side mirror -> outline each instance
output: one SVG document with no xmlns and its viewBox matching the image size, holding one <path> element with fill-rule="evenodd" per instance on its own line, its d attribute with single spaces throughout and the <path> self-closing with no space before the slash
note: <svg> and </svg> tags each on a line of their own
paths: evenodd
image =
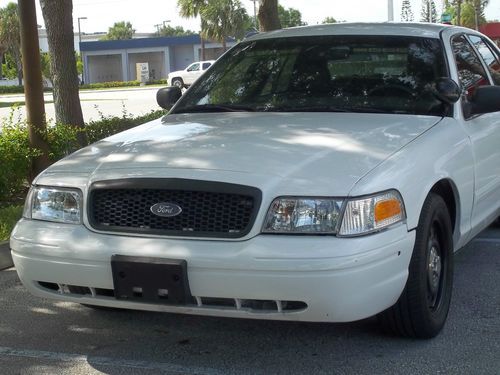
<svg viewBox="0 0 500 375">
<path fill-rule="evenodd" d="M 481 86 L 476 88 L 474 93 L 470 101 L 471 107 L 471 115 L 487 113 L 496 112 L 500 112 L 500 86 Z"/>
<path fill-rule="evenodd" d="M 163 88 L 157 91 L 156 99 L 159 106 L 168 110 L 181 98 L 182 94 L 180 87 L 173 87 L 169 87 Z"/>
<path fill-rule="evenodd" d="M 448 104 L 454 104 L 459 100 L 461 96 L 461 92 L 460 88 L 457 83 L 450 78 L 443 77 L 438 79 L 435 83 L 435 91 L 434 93 L 439 100 Z"/>
</svg>

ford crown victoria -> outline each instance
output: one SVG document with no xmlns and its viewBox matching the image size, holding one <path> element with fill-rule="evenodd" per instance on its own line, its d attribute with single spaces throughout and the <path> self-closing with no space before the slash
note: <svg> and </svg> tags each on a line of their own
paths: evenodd
<svg viewBox="0 0 500 375">
<path fill-rule="evenodd" d="M 37 296 L 95 306 L 231 317 L 320 322 L 349 322 L 377 315 L 383 326 L 399 334 L 426 339 L 437 335 L 444 325 L 450 305 L 453 279 L 453 255 L 500 214 L 500 51 L 489 39 L 473 30 L 451 26 L 423 24 L 339 24 L 288 29 L 252 36 L 225 53 L 183 96 L 177 86 L 159 90 L 158 103 L 171 111 L 164 117 L 110 137 L 81 150 L 52 165 L 35 179 L 27 198 L 23 217 L 12 232 L 10 244 L 17 272 L 26 288 Z"/>
</svg>

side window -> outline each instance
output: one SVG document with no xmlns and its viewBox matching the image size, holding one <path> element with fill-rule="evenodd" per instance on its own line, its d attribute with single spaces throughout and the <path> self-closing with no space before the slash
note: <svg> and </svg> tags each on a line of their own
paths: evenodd
<svg viewBox="0 0 500 375">
<path fill-rule="evenodd" d="M 463 35 L 453 38 L 452 43 L 452 47 L 458 72 L 460 82 L 463 89 L 466 103 L 473 95 L 477 87 L 491 84 L 489 83 L 488 77 L 483 67 L 479 58 L 474 51 L 472 47 Z"/>
<path fill-rule="evenodd" d="M 203 63 L 202 66 L 202 70 L 204 70 L 208 69 L 211 65 L 211 63 Z"/>
<path fill-rule="evenodd" d="M 188 72 L 199 71 L 200 67 L 200 64 L 198 63 L 194 63 L 196 64 L 192 64 L 187 70 Z"/>
<path fill-rule="evenodd" d="M 474 35 L 468 35 L 472 43 L 476 48 L 486 64 L 491 75 L 495 85 L 500 86 L 500 62 L 497 55 L 493 52 L 491 48 L 481 37 Z"/>
</svg>

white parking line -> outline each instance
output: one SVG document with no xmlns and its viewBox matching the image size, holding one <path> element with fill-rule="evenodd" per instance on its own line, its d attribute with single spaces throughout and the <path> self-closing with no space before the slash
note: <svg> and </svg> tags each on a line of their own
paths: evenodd
<svg viewBox="0 0 500 375">
<path fill-rule="evenodd" d="M 197 374 L 218 375 L 223 373 L 211 368 L 192 367 L 160 362 L 143 361 L 120 359 L 107 357 L 91 356 L 76 354 L 22 349 L 18 349 L 7 347 L 0 347 L 0 356 L 18 357 L 40 359 L 56 361 L 71 362 L 86 363 L 90 365 L 96 365 L 114 367 L 131 368 L 149 370 L 156 370 L 174 373 L 193 375 Z"/>
</svg>

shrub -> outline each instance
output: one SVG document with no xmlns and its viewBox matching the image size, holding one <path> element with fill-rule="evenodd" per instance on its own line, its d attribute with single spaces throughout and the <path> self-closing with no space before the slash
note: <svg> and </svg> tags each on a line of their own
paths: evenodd
<svg viewBox="0 0 500 375">
<path fill-rule="evenodd" d="M 0 207 L 0 242 L 8 239 L 13 228 L 17 221 L 21 218 L 22 214 L 23 206 L 21 205 L 14 205 L 16 206 Z"/>
<path fill-rule="evenodd" d="M 28 129 L 26 123 L 19 123 L 15 124 L 11 122 L 3 125 L 0 135 L 0 163 L 1 167 L 0 180 L 0 202 L 10 202 L 15 201 L 24 195 L 26 187 L 26 181 L 30 168 L 31 162 L 31 158 L 37 155 L 37 150 L 30 148 L 28 138 Z"/>
</svg>

